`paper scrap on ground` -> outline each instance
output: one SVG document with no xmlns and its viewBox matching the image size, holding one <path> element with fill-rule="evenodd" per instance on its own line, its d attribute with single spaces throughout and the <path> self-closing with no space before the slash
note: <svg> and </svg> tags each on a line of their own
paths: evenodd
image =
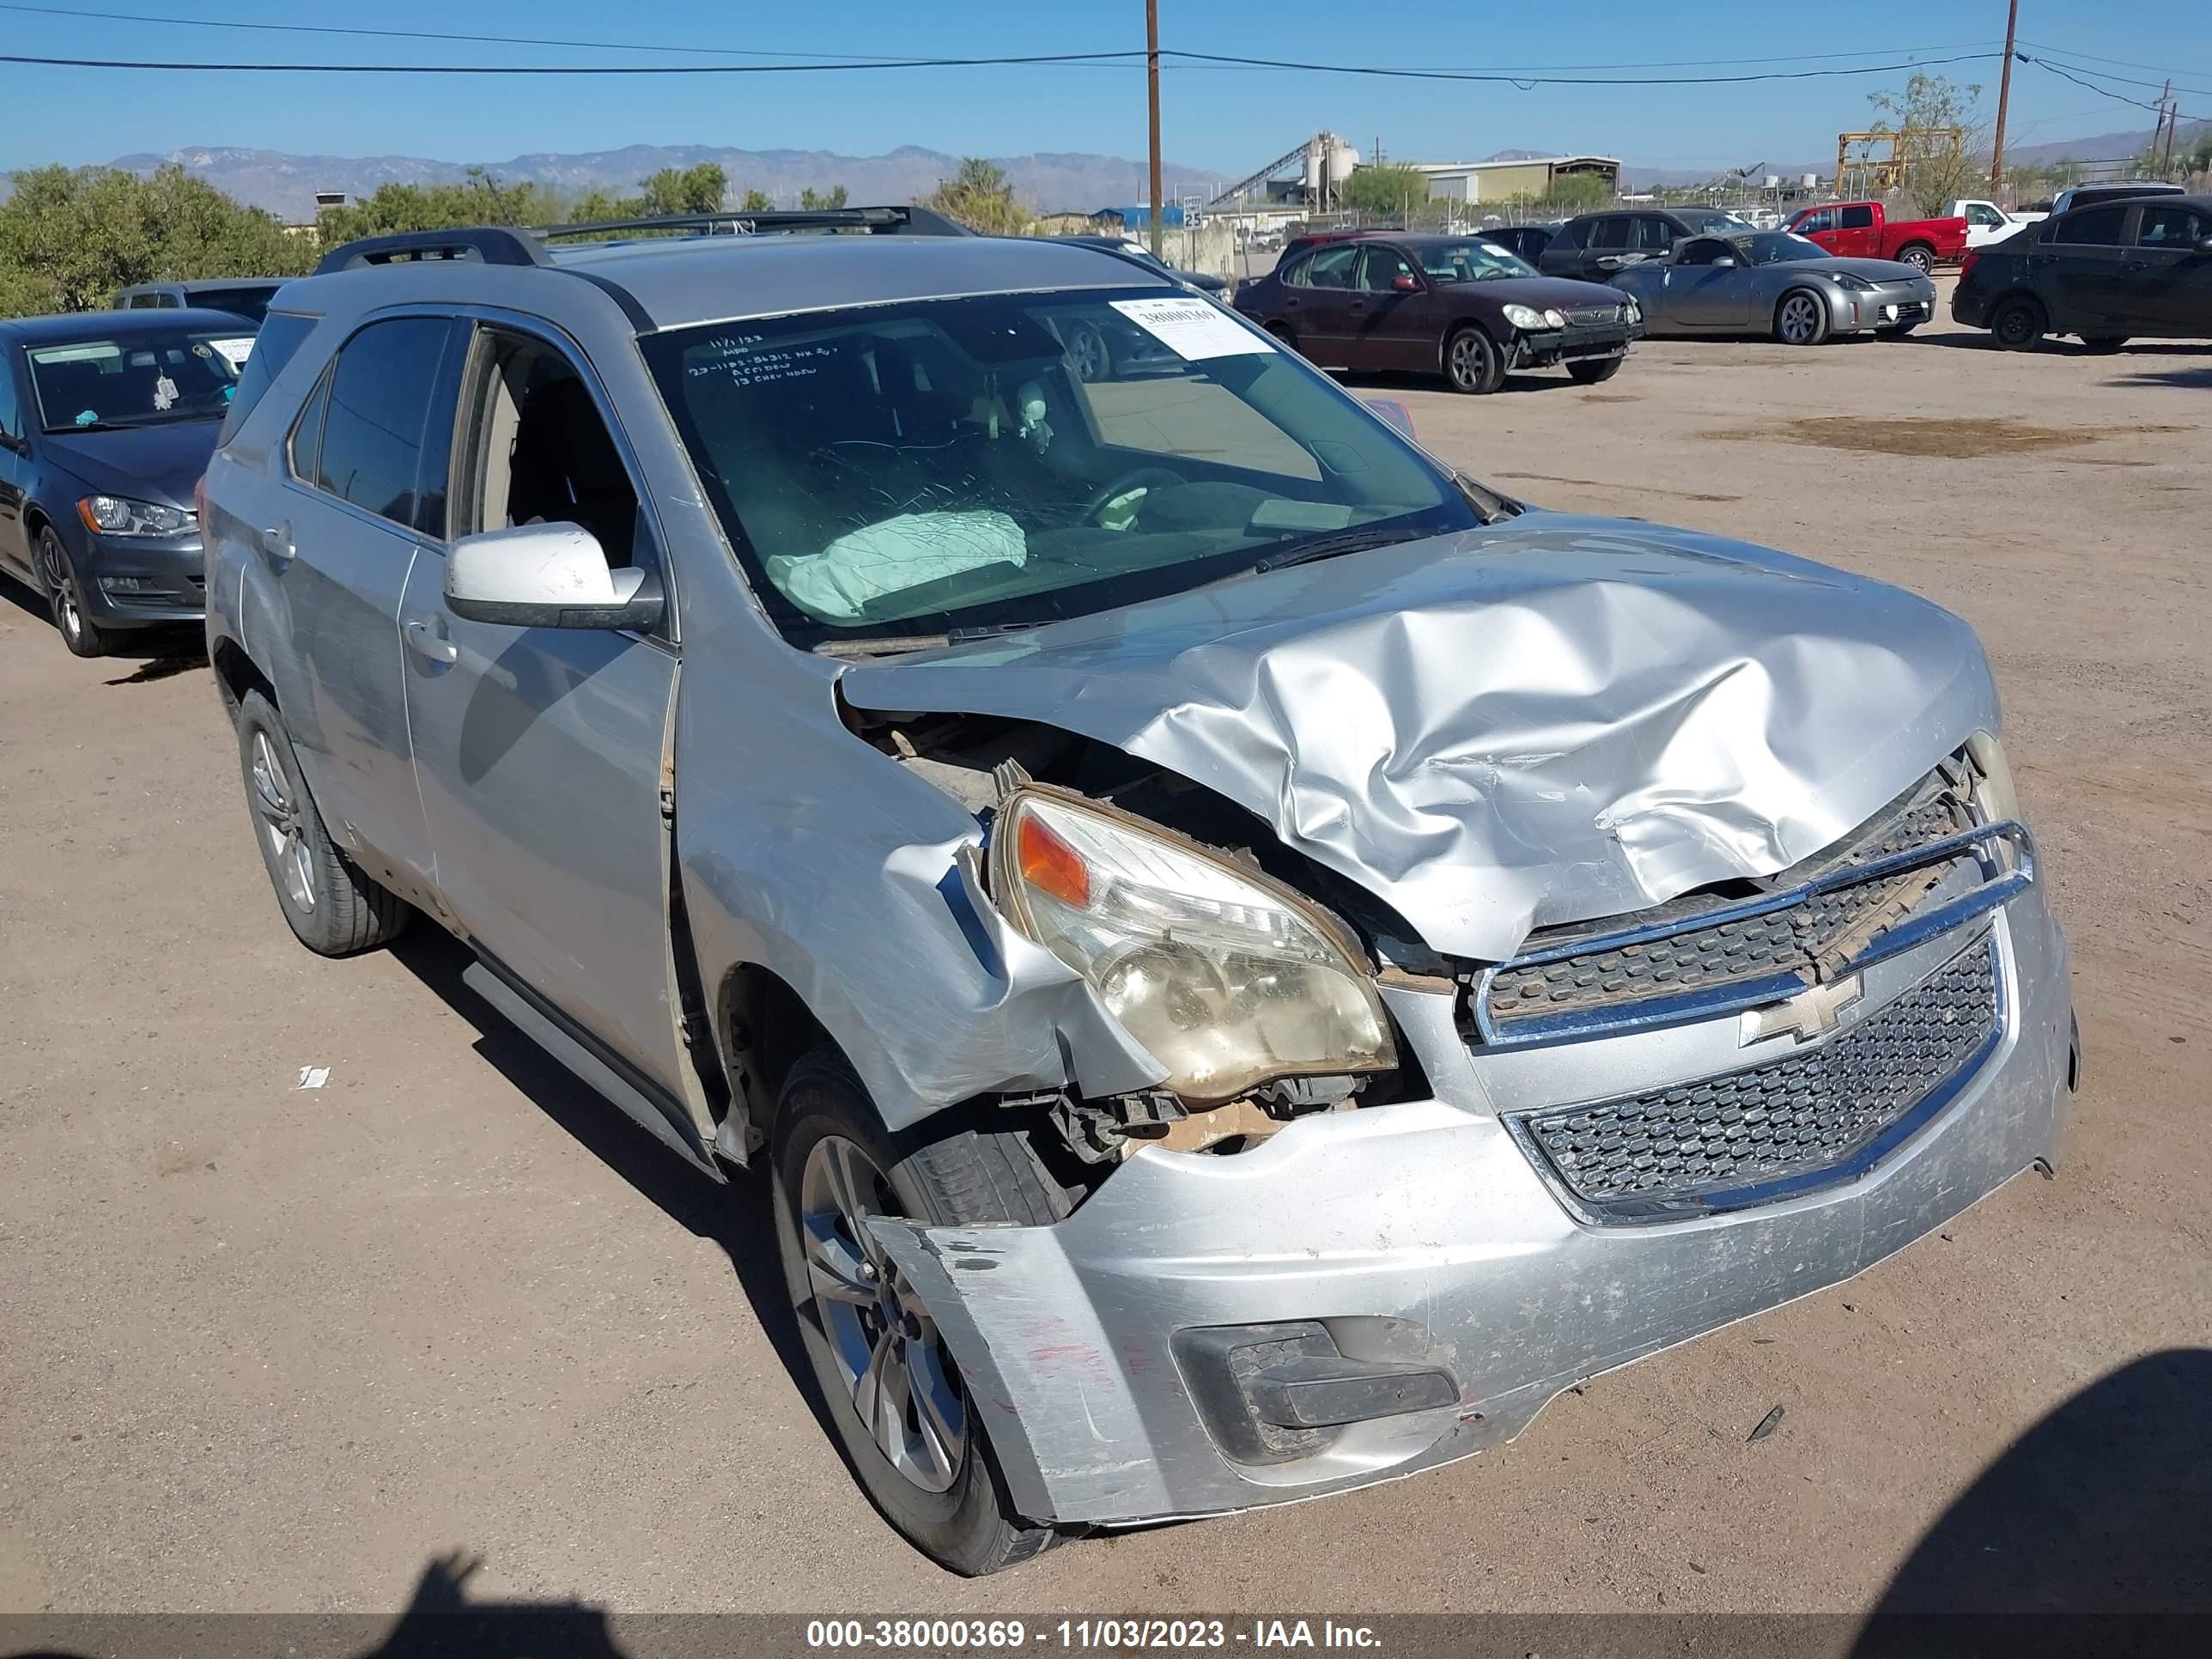
<svg viewBox="0 0 2212 1659">
<path fill-rule="evenodd" d="M 297 1088 L 301 1090 L 319 1089 L 325 1086 L 330 1076 L 330 1068 L 326 1066 L 305 1066 L 301 1068 Z"/>
<path fill-rule="evenodd" d="M 1010 516 L 994 510 L 898 515 L 840 536 L 816 556 L 773 556 L 765 562 L 769 575 L 793 602 L 819 618 L 841 623 L 860 620 L 872 599 L 993 564 L 1025 565 L 1027 541 L 1020 527 Z"/>
<path fill-rule="evenodd" d="M 1195 298 L 1111 301 L 1111 306 L 1183 358 L 1194 361 L 1225 356 L 1269 353 L 1275 349 L 1264 335 L 1248 328 L 1210 301 Z"/>
</svg>

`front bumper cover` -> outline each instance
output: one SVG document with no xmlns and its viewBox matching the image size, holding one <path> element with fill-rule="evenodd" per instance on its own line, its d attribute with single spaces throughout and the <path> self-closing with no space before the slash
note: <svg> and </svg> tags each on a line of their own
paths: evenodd
<svg viewBox="0 0 2212 1659">
<path fill-rule="evenodd" d="M 1734 1017 L 1708 1025 L 1503 1055 L 1477 1055 L 1457 1037 L 1448 997 L 1401 990 L 1388 994 L 1437 1097 L 1298 1120 L 1254 1150 L 1229 1157 L 1139 1152 L 1076 1214 L 1053 1227 L 935 1228 L 880 1220 L 877 1232 L 932 1308 L 993 1440 L 1017 1508 L 1034 1520 L 1112 1524 L 1231 1511 L 1358 1486 L 1450 1462 L 1514 1436 L 1556 1395 L 1582 1380 L 1848 1278 L 1936 1227 L 2054 1150 L 2074 1038 L 2063 940 L 2033 888 L 1994 918 L 2009 1018 L 1999 1046 L 1948 1107 L 1863 1176 L 1784 1202 L 1684 1222 L 1638 1226 L 1592 1225 L 1570 1215 L 1499 1119 L 1536 1091 L 1602 1090 L 1639 1066 L 1704 1065 L 1735 1042 Z M 1185 1369 L 1194 1329 L 1318 1321 L 1349 1354 L 1385 1329 L 1397 1354 L 1457 1379 L 1455 1402 L 1350 1425 L 1310 1454 L 1261 1463 L 1231 1457 L 1207 1422 Z M 1869 974 L 1910 978 L 1960 941 L 1955 933 Z"/>
</svg>

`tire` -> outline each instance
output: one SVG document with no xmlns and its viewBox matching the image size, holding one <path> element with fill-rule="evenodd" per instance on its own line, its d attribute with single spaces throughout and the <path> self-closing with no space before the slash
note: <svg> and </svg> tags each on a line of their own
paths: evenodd
<svg viewBox="0 0 2212 1659">
<path fill-rule="evenodd" d="M 1611 379 L 1618 373 L 1625 360 L 1625 356 L 1600 360 L 1588 360 L 1569 362 L 1565 366 L 1571 379 L 1578 384 L 1588 386 L 1601 384 Z"/>
<path fill-rule="evenodd" d="M 1115 367 L 1112 349 L 1103 330 L 1090 322 L 1079 322 L 1072 329 L 1067 343 L 1067 354 L 1073 364 L 1079 380 L 1085 384 L 1111 379 Z"/>
<path fill-rule="evenodd" d="M 1931 275 L 1936 260 L 1932 246 L 1923 244 L 1911 244 L 1899 250 L 1897 258 L 1899 261 L 1913 266 L 1923 276 Z"/>
<path fill-rule="evenodd" d="M 1444 376 L 1450 390 L 1466 395 L 1486 395 L 1498 390 L 1505 379 L 1505 366 L 1500 352 L 1480 327 L 1473 324 L 1463 324 L 1445 337 L 1442 355 Z"/>
<path fill-rule="evenodd" d="M 41 526 L 36 543 L 35 562 L 40 586 L 46 595 L 55 624 L 68 650 L 80 658 L 98 658 L 108 654 L 119 642 L 119 633 L 94 623 L 84 611 L 82 583 L 69 553 L 52 526 Z"/>
<path fill-rule="evenodd" d="M 2130 337 L 2082 337 L 2082 344 L 2089 351 L 2100 354 L 2117 352 L 2126 345 Z"/>
<path fill-rule="evenodd" d="M 1297 349 L 1294 335 L 1288 326 L 1279 322 L 1271 322 L 1265 325 L 1265 331 L 1284 349 L 1294 351 Z"/>
<path fill-rule="evenodd" d="M 402 932 L 412 913 L 406 904 L 355 866 L 332 842 L 307 786 L 280 714 L 262 692 L 248 691 L 240 702 L 236 722 L 243 778 L 258 848 L 284 917 L 299 940 L 317 954 L 334 957 L 352 955 L 385 944 Z"/>
<path fill-rule="evenodd" d="M 1778 301 L 1772 324 L 1773 337 L 1780 343 L 1794 346 L 1814 346 L 1825 343 L 1830 336 L 1831 319 L 1825 300 L 1808 289 L 1796 288 L 1786 291 Z"/>
<path fill-rule="evenodd" d="M 988 1223 L 1050 1224 L 1068 1207 L 1018 1133 L 948 1127 L 936 1120 L 899 1136 L 888 1133 L 857 1074 L 836 1047 L 824 1044 L 800 1060 L 785 1079 L 772 1139 L 776 1233 L 787 1283 L 822 1401 L 850 1469 L 883 1517 L 925 1554 L 951 1571 L 972 1577 L 998 1571 L 1043 1553 L 1061 1534 L 1015 1514 L 979 1414 L 963 1399 L 957 1369 L 923 1306 L 854 1214 L 902 1214 L 939 1225 Z M 842 1284 L 851 1294 L 836 1297 L 819 1287 Z"/>
<path fill-rule="evenodd" d="M 2040 345 L 2048 330 L 2048 315 L 2041 303 L 2029 295 L 2018 295 L 2002 301 L 1990 314 L 1989 326 L 1993 342 L 2001 349 L 2014 350 L 2031 350 Z"/>
</svg>

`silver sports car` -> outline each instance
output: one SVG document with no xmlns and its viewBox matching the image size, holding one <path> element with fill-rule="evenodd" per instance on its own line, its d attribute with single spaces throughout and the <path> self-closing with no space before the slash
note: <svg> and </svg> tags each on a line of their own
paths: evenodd
<svg viewBox="0 0 2212 1659">
<path fill-rule="evenodd" d="M 1886 337 L 1901 337 L 1930 317 L 1936 292 L 1931 279 L 1910 264 L 1876 259 L 1835 257 L 1809 240 L 1779 231 L 1691 237 L 1677 242 L 1666 256 L 1626 267 L 1610 277 L 1611 284 L 1634 295 L 1644 310 L 1647 335 L 1766 332 L 1787 345 L 1813 345 L 1839 333 L 1871 330 Z"/>
</svg>

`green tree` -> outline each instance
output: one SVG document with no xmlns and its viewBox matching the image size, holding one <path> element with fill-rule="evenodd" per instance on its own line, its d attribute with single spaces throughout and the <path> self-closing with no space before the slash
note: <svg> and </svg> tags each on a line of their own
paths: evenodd
<svg viewBox="0 0 2212 1659">
<path fill-rule="evenodd" d="M 1540 206 L 1559 210 L 1568 216 L 1595 209 L 1609 203 L 1616 191 L 1614 183 L 1600 173 L 1565 173 L 1553 177 L 1537 201 Z"/>
<path fill-rule="evenodd" d="M 1020 234 L 1026 231 L 1034 216 L 1015 198 L 1012 185 L 998 167 L 982 158 L 965 158 L 952 179 L 940 180 L 937 190 L 920 203 L 987 234 Z"/>
<path fill-rule="evenodd" d="M 764 212 L 773 210 L 775 204 L 771 196 L 757 188 L 748 188 L 744 192 L 738 210 L 744 212 Z"/>
<path fill-rule="evenodd" d="M 1340 204 L 1345 210 L 1392 218 L 1403 225 L 1418 207 L 1426 204 L 1429 194 L 1427 175 L 1412 167 L 1397 165 L 1357 167 L 1344 181 L 1340 191 Z"/>
<path fill-rule="evenodd" d="M 663 168 L 641 182 L 641 196 L 634 203 L 623 203 L 621 206 L 637 210 L 628 216 L 678 216 L 720 211 L 729 186 L 726 171 L 720 165 L 707 161 L 687 169 Z"/>
<path fill-rule="evenodd" d="M 1984 132 L 1977 115 L 1980 86 L 1957 84 L 1942 76 L 1916 70 L 1902 90 L 1881 90 L 1869 95 L 1876 118 L 1869 130 L 1895 136 L 1897 156 L 1902 164 L 1902 191 L 1922 215 L 1938 215 L 1950 200 L 1973 196 L 1987 188 Z"/>
<path fill-rule="evenodd" d="M 805 210 L 819 210 L 842 209 L 848 205 L 848 191 L 844 185 L 837 184 L 826 191 L 818 191 L 810 186 L 801 191 L 800 206 Z"/>
<path fill-rule="evenodd" d="M 319 220 L 319 234 L 325 247 L 363 236 L 481 225 L 529 226 L 558 221 L 564 216 L 561 198 L 532 181 L 503 185 L 478 167 L 459 183 L 426 186 L 387 183 L 354 205 L 325 210 Z"/>
<path fill-rule="evenodd" d="M 317 252 L 311 239 L 289 236 L 272 215 L 245 206 L 180 167 L 163 167 L 149 179 L 108 168 L 70 169 L 57 166 L 17 172 L 12 197 L 0 206 L 0 316 L 106 307 L 115 289 L 144 282 L 227 276 L 279 276 L 300 274 L 311 267 Z"/>
</svg>

